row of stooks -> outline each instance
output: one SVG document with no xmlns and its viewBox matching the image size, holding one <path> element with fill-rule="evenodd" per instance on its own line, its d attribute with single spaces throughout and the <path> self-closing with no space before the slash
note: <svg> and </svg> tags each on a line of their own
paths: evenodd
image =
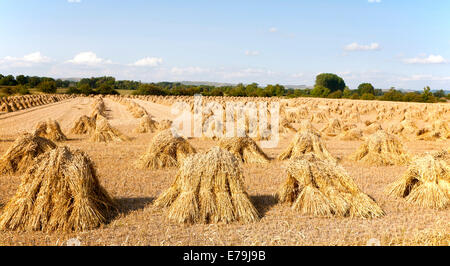
<svg viewBox="0 0 450 266">
<path fill-rule="evenodd" d="M 308 120 L 313 123 L 325 123 L 320 131 L 326 137 L 335 137 L 341 140 L 360 140 L 365 136 L 370 135 L 381 129 L 406 140 L 441 140 L 450 139 L 450 127 L 448 119 L 450 112 L 449 105 L 442 104 L 430 105 L 414 103 L 407 104 L 403 103 L 356 102 L 326 100 L 322 99 L 293 99 L 289 100 L 257 98 L 223 97 L 203 97 L 203 121 L 206 122 L 217 106 L 209 106 L 214 100 L 224 112 L 225 101 L 237 101 L 245 103 L 271 99 L 271 101 L 278 100 L 282 103 L 280 113 L 280 134 L 295 130 L 292 124 Z M 159 96 L 109 96 L 114 100 L 125 105 L 135 118 L 141 118 L 142 128 L 151 123 L 151 119 L 143 108 L 128 98 L 135 98 L 162 104 L 175 104 L 178 100 L 187 103 L 193 111 L 194 97 L 184 96 L 163 97 Z M 213 129 L 214 125 L 208 125 L 205 122 L 204 126 L 209 126 L 205 135 L 210 136 L 214 135 Z M 268 139 L 270 133 L 258 132 L 257 140 L 264 139 L 259 136 L 264 133 Z M 389 125 L 383 125 L 387 121 L 394 121 Z M 425 125 L 419 126 L 418 121 L 423 121 Z M 368 119 L 372 115 L 376 115 L 376 119 Z M 246 130 L 248 134 L 248 121 L 246 121 Z M 362 115 L 369 115 L 363 120 Z M 266 117 L 270 117 L 269 111 Z M 142 133 L 147 132 L 144 128 Z"/>
<path fill-rule="evenodd" d="M 53 142 L 38 135 L 39 131 L 19 137 L 0 159 L 0 174 L 22 174 L 21 183 L 16 193 L 0 212 L 0 230 L 33 230 L 52 231 L 56 230 L 75 231 L 92 229 L 112 219 L 121 208 L 100 184 L 93 163 L 84 152 L 66 147 L 59 147 Z M 241 163 L 267 163 L 271 161 L 250 137 L 222 139 L 217 146 L 204 153 L 197 153 L 187 140 L 175 134 L 170 128 L 155 135 L 148 150 L 136 163 L 139 168 L 158 169 L 175 166 L 179 167 L 174 183 L 154 201 L 154 205 L 165 209 L 169 219 L 180 223 L 255 222 L 261 217 L 245 191 L 244 179 Z M 383 216 L 384 212 L 373 199 L 360 190 L 351 177 L 326 148 L 319 135 L 310 128 L 299 131 L 286 150 L 278 156 L 278 160 L 287 160 L 286 180 L 277 193 L 280 202 L 290 204 L 294 210 L 305 215 L 375 218 Z M 450 168 L 447 162 L 449 158 L 447 152 L 433 153 L 414 159 L 404 151 L 400 142 L 392 135 L 379 131 L 371 137 L 352 155 L 351 159 L 377 165 L 409 164 L 409 168 L 398 181 L 389 186 L 386 192 L 423 206 L 442 209 L 450 205 Z"/>
<path fill-rule="evenodd" d="M 4 112 L 6 113 L 13 112 L 34 107 L 44 105 L 61 101 L 67 99 L 75 97 L 76 96 L 70 95 L 61 94 L 55 95 L 46 94 L 44 95 L 28 95 L 20 96 L 0 97 L 0 112 Z"/>
<path fill-rule="evenodd" d="M 348 119 L 356 122 L 360 122 L 360 116 L 372 114 L 376 115 L 376 120 L 381 121 L 394 118 L 413 120 L 433 121 L 439 119 L 443 119 L 450 114 L 450 108 L 448 104 L 433 104 L 415 103 L 393 102 L 363 101 L 359 101 L 336 99 L 308 98 L 286 99 L 275 97 L 225 97 L 203 96 L 201 102 L 205 105 L 212 102 L 220 104 L 223 106 L 230 102 L 241 102 L 245 104 L 263 102 L 267 103 L 276 102 L 280 102 L 280 114 L 290 120 L 289 122 L 298 122 L 307 116 L 311 115 L 312 122 L 325 122 L 332 118 L 336 117 L 346 121 Z M 193 111 L 195 99 L 191 96 L 146 96 L 128 95 L 126 96 L 107 96 L 116 99 L 138 99 L 166 105 L 172 105 L 178 102 L 187 103 Z"/>
</svg>

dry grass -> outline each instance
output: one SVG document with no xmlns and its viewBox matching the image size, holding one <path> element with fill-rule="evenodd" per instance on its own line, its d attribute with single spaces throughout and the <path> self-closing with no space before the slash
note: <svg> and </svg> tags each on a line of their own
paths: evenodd
<svg viewBox="0 0 450 266">
<path fill-rule="evenodd" d="M 174 136 L 171 129 L 167 129 L 160 132 L 153 138 L 151 143 L 146 153 L 140 157 L 136 164 L 137 168 L 159 169 L 169 167 L 178 166 L 190 153 L 195 153 L 195 149 L 191 146 L 187 140 L 180 136 Z"/>
<path fill-rule="evenodd" d="M 288 163 L 287 168 L 287 179 L 278 192 L 278 196 L 281 202 L 286 202 L 292 204 L 292 208 L 304 215 L 323 216 L 343 216 L 371 218 L 383 216 L 384 214 L 383 210 L 369 197 L 360 190 L 343 168 L 327 161 L 319 159 L 311 153 L 304 156 L 291 159 Z"/>
<path fill-rule="evenodd" d="M 374 134 L 368 137 L 364 143 L 359 147 L 357 151 L 350 156 L 350 160 L 358 161 L 372 165 L 378 165 L 376 166 L 387 165 L 401 165 L 409 162 L 410 158 L 404 149 L 400 141 L 393 135 L 387 133 L 383 131 L 379 131 Z"/>
<path fill-rule="evenodd" d="M 81 231 L 95 228 L 106 222 L 115 208 L 115 204 L 108 194 L 100 185 L 91 161 L 86 154 L 78 150 L 72 151 L 66 147 L 60 147 L 43 154 L 37 158 L 36 163 L 25 172 L 20 185 L 16 193 L 4 208 L 0 217 L 0 230 L 35 231 Z"/>
<path fill-rule="evenodd" d="M 268 163 L 269 159 L 267 156 L 256 143 L 254 140 L 249 137 L 236 137 L 232 138 L 225 138 L 221 139 L 218 146 L 230 152 L 235 156 L 242 162 L 247 163 Z"/>
<path fill-rule="evenodd" d="M 229 152 L 218 147 L 213 147 L 210 151 L 203 153 L 195 154 L 187 158 L 181 166 L 176 177 L 175 181 L 170 188 L 160 195 L 155 202 L 156 207 L 168 207 L 168 217 L 176 222 L 183 223 L 229 223 L 234 221 L 253 222 L 259 219 L 257 211 L 251 202 L 244 188 L 244 178 L 238 162 L 237 158 Z"/>
</svg>

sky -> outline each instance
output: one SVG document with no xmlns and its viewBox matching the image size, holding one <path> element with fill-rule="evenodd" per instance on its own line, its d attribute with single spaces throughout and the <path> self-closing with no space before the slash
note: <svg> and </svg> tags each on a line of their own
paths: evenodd
<svg viewBox="0 0 450 266">
<path fill-rule="evenodd" d="M 386 89 L 393 87 L 412 90 L 421 90 L 426 86 L 436 89 L 450 89 L 450 0 L 311 0 L 307 1 L 227 0 L 152 1 L 145 0 L 0 0 L 0 74 L 22 74 L 64 78 L 100 76 L 108 75 L 121 79 L 139 80 L 145 82 L 172 81 L 209 81 L 214 82 L 301 85 L 313 86 L 317 73 L 335 73 L 341 76 L 352 90 L 361 83 L 370 82 L 377 88 Z"/>
</svg>

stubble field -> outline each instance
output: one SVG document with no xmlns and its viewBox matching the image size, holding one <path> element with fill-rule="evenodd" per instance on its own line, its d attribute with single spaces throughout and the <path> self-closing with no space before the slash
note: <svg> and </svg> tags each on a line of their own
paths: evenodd
<svg viewBox="0 0 450 266">
<path fill-rule="evenodd" d="M 408 166 L 371 166 L 350 160 L 346 157 L 359 148 L 363 140 L 341 140 L 336 137 L 323 137 L 324 143 L 333 156 L 341 158 L 340 162 L 362 191 L 372 197 L 385 212 L 384 217 L 369 219 L 350 217 L 329 217 L 323 218 L 298 214 L 287 205 L 278 203 L 275 194 L 285 179 L 285 162 L 276 160 L 277 156 L 287 147 L 294 136 L 295 132 L 283 134 L 277 147 L 263 150 L 271 159 L 270 164 L 243 164 L 246 188 L 251 200 L 261 215 L 260 221 L 246 224 L 239 222 L 228 224 L 178 224 L 166 219 L 165 211 L 151 205 L 155 198 L 173 183 L 178 168 L 151 170 L 137 169 L 133 164 L 147 149 L 155 133 L 140 134 L 133 131 L 140 121 L 132 115 L 125 106 L 109 97 L 104 98 L 108 122 L 132 140 L 124 142 L 98 143 L 89 141 L 87 135 L 75 135 L 68 132 L 77 118 L 91 113 L 94 99 L 89 97 L 80 97 L 9 113 L 0 113 L 0 155 L 5 153 L 17 137 L 23 132 L 32 130 L 38 122 L 50 118 L 57 120 L 69 140 L 57 144 L 80 149 L 86 152 L 95 164 L 101 184 L 119 204 L 119 214 L 105 225 L 95 229 L 78 233 L 0 231 L 0 245 L 65 245 L 69 238 L 78 238 L 82 245 L 357 245 L 364 245 L 371 239 L 378 239 L 382 245 L 450 245 L 450 209 L 436 210 L 409 204 L 403 199 L 390 197 L 384 192 L 387 185 L 398 179 Z M 422 140 L 415 138 L 401 138 L 405 148 L 411 155 L 422 155 L 426 152 L 449 149 L 450 139 Z M 21 175 L 2 175 L 0 179 L 0 215 L 4 205 L 15 193 L 21 181 Z M 131 99 L 146 110 L 156 121 L 175 118 L 170 112 L 170 106 L 141 99 Z M 218 144 L 216 140 L 201 138 L 189 138 L 189 143 L 200 153 Z M 387 128 L 398 121 L 384 117 L 380 124 Z M 327 121 L 313 121 L 313 126 L 320 129 L 326 125 Z M 378 114 L 370 113 L 364 119 L 375 120 Z M 431 122 L 417 121 L 418 127 Z M 298 129 L 299 125 L 293 118 L 292 125 Z"/>
</svg>

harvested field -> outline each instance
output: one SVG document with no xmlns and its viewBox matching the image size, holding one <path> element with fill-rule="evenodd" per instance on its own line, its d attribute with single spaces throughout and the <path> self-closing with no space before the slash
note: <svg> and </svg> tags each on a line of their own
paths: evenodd
<svg viewBox="0 0 450 266">
<path fill-rule="evenodd" d="M 372 199 L 384 212 L 383 216 L 374 218 L 333 215 L 329 217 L 318 217 L 292 210 L 291 205 L 279 203 L 275 195 L 286 180 L 286 166 L 289 160 L 284 161 L 272 159 L 267 163 L 242 163 L 244 189 L 260 217 L 259 221 L 247 223 L 241 221 L 212 223 L 181 224 L 168 218 L 163 211 L 152 203 L 173 184 L 178 172 L 178 166 L 161 169 L 140 169 L 134 164 L 147 151 L 152 140 L 159 132 L 138 133 L 134 131 L 141 123 L 125 106 L 109 97 L 104 97 L 106 119 L 110 125 L 129 137 L 130 141 L 118 142 L 91 142 L 89 134 L 75 134 L 70 130 L 82 115 L 91 116 L 94 97 L 78 97 L 7 113 L 0 113 L 0 156 L 4 155 L 23 132 L 31 132 L 38 123 L 48 119 L 57 120 L 68 141 L 56 144 L 85 152 L 93 162 L 99 182 L 117 204 L 119 212 L 112 220 L 93 229 L 76 232 L 49 232 L 33 231 L 21 232 L 6 230 L 0 231 L 0 245 L 65 245 L 68 239 L 78 237 L 82 245 L 365 245 L 369 239 L 378 238 L 382 245 L 450 245 L 450 208 L 432 208 L 410 203 L 406 198 L 388 196 L 385 188 L 399 180 L 407 173 L 409 165 L 387 165 L 377 166 L 350 160 L 350 156 L 364 143 L 364 139 L 377 131 L 377 124 L 386 130 L 406 117 L 412 117 L 418 130 L 425 128 L 438 137 L 419 139 L 427 133 L 419 134 L 411 129 L 398 132 L 408 137 L 400 140 L 404 149 L 411 158 L 423 157 L 426 152 L 448 150 L 450 143 L 445 127 L 432 126 L 435 121 L 449 121 L 450 108 L 448 104 L 430 104 L 337 100 L 302 98 L 287 100 L 272 98 L 268 101 L 281 101 L 284 112 L 279 112 L 298 132 L 304 119 L 312 122 L 313 128 L 322 129 L 331 123 L 333 118 L 339 118 L 343 126 L 353 124 L 363 138 L 341 138 L 343 131 L 324 132 L 321 141 L 333 158 L 341 158 L 337 164 L 342 167 L 358 188 Z M 156 121 L 175 118 L 170 111 L 170 105 L 177 100 L 189 100 L 193 97 L 132 96 L 129 100 L 136 102 Z M 22 181 L 20 174 L 8 172 L 0 175 L 0 216 L 6 203 L 13 198 Z M 297 133 L 290 129 L 281 135 L 278 145 L 273 148 L 260 148 L 270 158 L 276 158 L 287 149 Z M 189 138 L 188 142 L 199 153 L 205 152 L 220 144 L 218 140 L 202 138 Z M 215 100 L 222 102 L 229 100 L 262 101 L 267 98 L 241 98 L 205 97 L 204 101 Z M 345 110 L 358 111 L 358 120 Z M 365 121 L 378 123 L 368 130 Z M 287 117 L 288 113 L 302 114 Z M 422 118 L 414 116 L 422 112 Z"/>
</svg>

